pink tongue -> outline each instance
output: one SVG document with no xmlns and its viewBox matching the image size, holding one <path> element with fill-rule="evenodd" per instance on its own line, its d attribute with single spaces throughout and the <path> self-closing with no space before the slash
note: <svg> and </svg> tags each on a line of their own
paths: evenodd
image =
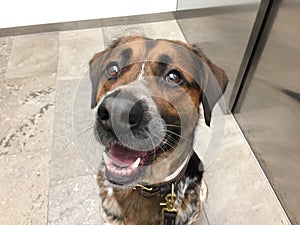
<svg viewBox="0 0 300 225">
<path fill-rule="evenodd" d="M 138 151 L 133 150 L 129 149 L 116 145 L 114 145 L 109 151 L 109 156 L 113 161 L 115 163 L 120 165 L 121 166 L 128 166 L 133 164 L 139 157 L 142 158 L 146 156 L 147 154 L 146 152 Z"/>
</svg>

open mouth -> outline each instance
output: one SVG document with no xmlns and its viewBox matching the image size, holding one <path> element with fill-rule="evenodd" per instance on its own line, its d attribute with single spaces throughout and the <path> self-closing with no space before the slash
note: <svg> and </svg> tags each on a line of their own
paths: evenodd
<svg viewBox="0 0 300 225">
<path fill-rule="evenodd" d="M 146 166 L 147 166 L 154 162 L 162 153 L 170 150 L 175 143 L 171 143 L 171 139 L 174 142 L 175 139 L 167 138 L 167 137 L 154 149 L 146 151 L 142 151 L 131 149 L 120 144 L 116 144 L 114 145 L 103 153 L 103 157 L 106 170 L 106 176 L 108 180 L 112 183 L 120 185 L 124 185 L 132 183 L 140 178 L 143 174 Z"/>
</svg>

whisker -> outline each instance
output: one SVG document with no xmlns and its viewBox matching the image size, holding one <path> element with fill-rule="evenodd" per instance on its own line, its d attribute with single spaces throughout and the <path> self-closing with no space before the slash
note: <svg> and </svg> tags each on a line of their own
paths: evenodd
<svg viewBox="0 0 300 225">
<path fill-rule="evenodd" d="M 148 132 L 144 129 L 143 129 L 145 133 L 146 133 L 150 140 L 152 145 L 153 149 L 155 149 L 155 145 L 151 136 L 149 133 L 150 132 Z"/>
<path fill-rule="evenodd" d="M 166 133 L 168 134 L 169 133 L 183 139 L 191 143 L 193 143 L 193 141 L 185 137 L 174 132 L 169 130 L 165 130 Z"/>
<path fill-rule="evenodd" d="M 73 122 L 72 125 L 72 126 L 76 127 L 77 126 L 84 125 L 82 126 L 89 125 L 90 126 L 94 124 L 94 121 L 90 120 L 84 120 L 82 121 Z"/>
<path fill-rule="evenodd" d="M 168 127 L 168 126 L 171 127 L 184 128 L 188 128 L 188 126 L 184 126 L 181 124 L 182 125 L 177 125 L 168 123 L 164 124 Z M 157 118 L 156 119 L 164 120 L 159 116 L 157 116 L 157 115 L 150 112 L 151 114 L 151 118 L 153 119 Z"/>
<path fill-rule="evenodd" d="M 89 131 L 93 129 L 93 126 L 88 126 L 82 131 L 81 129 L 82 132 L 77 133 L 80 134 L 82 134 L 80 135 L 85 134 Z M 75 131 L 75 133 L 76 133 L 76 132 Z"/>
<path fill-rule="evenodd" d="M 167 144 L 170 148 L 173 148 L 171 149 L 175 148 L 175 145 L 172 144 L 168 142 L 164 145 L 163 145 L 159 147 L 164 148 Z M 167 148 L 166 151 L 168 150 Z M 163 149 L 163 150 L 164 150 L 165 149 Z"/>
</svg>

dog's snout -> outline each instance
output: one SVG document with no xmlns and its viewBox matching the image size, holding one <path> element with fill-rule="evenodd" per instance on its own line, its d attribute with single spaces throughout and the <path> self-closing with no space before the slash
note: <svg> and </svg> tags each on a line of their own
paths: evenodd
<svg viewBox="0 0 300 225">
<path fill-rule="evenodd" d="M 139 101 L 135 103 L 131 109 L 129 115 L 129 124 L 131 128 L 133 128 L 137 127 L 141 124 L 143 117 L 144 113 L 142 105 L 140 101 Z"/>
<path fill-rule="evenodd" d="M 102 125 L 105 130 L 109 130 L 113 127 L 112 126 L 110 118 L 110 113 L 108 109 L 106 104 L 103 102 L 99 107 L 97 112 L 98 114 L 98 119 L 99 121 Z"/>
<path fill-rule="evenodd" d="M 139 127 L 142 122 L 144 114 L 143 106 L 141 102 L 131 98 L 121 98 L 113 96 L 107 96 L 102 102 L 99 107 L 97 112 L 98 116 L 98 120 L 101 124 L 104 129 L 108 131 L 126 132 L 126 131 L 134 129 Z"/>
</svg>

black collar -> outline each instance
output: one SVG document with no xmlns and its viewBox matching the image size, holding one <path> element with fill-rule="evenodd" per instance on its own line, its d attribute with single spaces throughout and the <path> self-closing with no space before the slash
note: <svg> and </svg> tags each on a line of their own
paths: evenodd
<svg viewBox="0 0 300 225">
<path fill-rule="evenodd" d="M 164 196 L 171 191 L 172 185 L 173 183 L 176 191 L 178 183 L 182 180 L 188 177 L 192 179 L 196 179 L 197 181 L 202 179 L 204 169 L 201 161 L 195 152 L 194 152 L 189 160 L 178 175 L 173 179 L 169 181 L 156 184 L 148 185 L 136 185 L 133 189 L 137 191 L 143 196 L 147 198 L 157 196 L 165 197 Z"/>
</svg>

